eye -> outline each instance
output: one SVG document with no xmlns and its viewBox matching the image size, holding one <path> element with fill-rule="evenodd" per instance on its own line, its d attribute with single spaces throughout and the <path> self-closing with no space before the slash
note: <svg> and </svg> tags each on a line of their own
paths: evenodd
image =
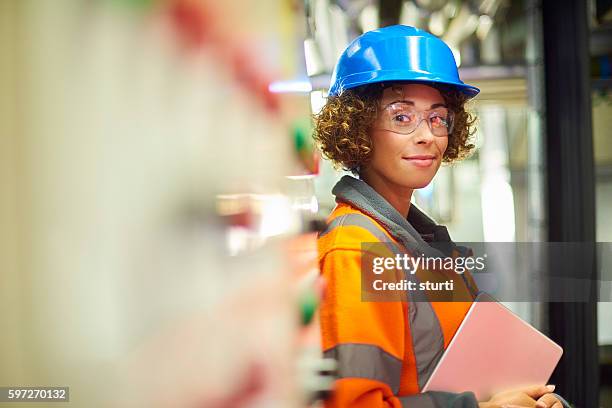
<svg viewBox="0 0 612 408">
<path fill-rule="evenodd" d="M 438 113 L 433 113 L 430 117 L 430 122 L 432 126 L 437 128 L 444 127 L 448 127 L 448 122 L 447 117 L 442 115 Z"/>
<path fill-rule="evenodd" d="M 416 116 L 414 113 L 408 112 L 401 112 L 397 113 L 394 113 L 392 117 L 393 121 L 396 122 L 404 124 L 408 124 L 412 123 L 416 120 Z"/>
</svg>

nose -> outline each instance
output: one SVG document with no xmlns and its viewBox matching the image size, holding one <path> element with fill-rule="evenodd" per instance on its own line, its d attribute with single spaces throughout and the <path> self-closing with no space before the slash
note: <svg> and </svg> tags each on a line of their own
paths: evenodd
<svg viewBox="0 0 612 408">
<path fill-rule="evenodd" d="M 417 144 L 429 144 L 433 143 L 435 137 L 432 132 L 426 120 L 421 120 L 417 127 L 413 133 L 414 142 Z"/>
</svg>

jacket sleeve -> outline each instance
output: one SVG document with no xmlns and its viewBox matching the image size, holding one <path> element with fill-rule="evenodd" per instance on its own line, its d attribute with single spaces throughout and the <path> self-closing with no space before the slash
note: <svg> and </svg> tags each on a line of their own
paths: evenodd
<svg viewBox="0 0 612 408">
<path fill-rule="evenodd" d="M 452 408 L 478 408 L 478 402 L 472 392 L 456 393 L 432 391 L 405 397 L 399 397 L 403 407 L 412 408 L 412 407 L 423 408 L 439 408 L 443 407 Z"/>
<path fill-rule="evenodd" d="M 326 407 L 366 407 L 370 408 L 385 407 L 435 407 L 479 407 L 472 393 L 457 394 L 434 392 L 419 394 L 417 389 L 412 390 L 416 395 L 398 398 L 404 359 L 406 336 L 405 331 L 407 326 L 405 320 L 407 305 L 403 302 L 365 302 L 361 300 L 361 251 L 350 249 L 334 249 L 327 253 L 320 262 L 321 272 L 326 281 L 326 292 L 321 305 L 320 316 L 323 351 L 326 357 L 336 359 L 338 363 L 337 372 L 338 376 L 332 398 L 326 402 Z"/>
</svg>

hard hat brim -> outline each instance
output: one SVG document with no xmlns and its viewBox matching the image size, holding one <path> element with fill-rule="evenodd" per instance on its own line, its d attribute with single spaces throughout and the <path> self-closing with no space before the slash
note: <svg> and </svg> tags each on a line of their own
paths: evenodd
<svg viewBox="0 0 612 408">
<path fill-rule="evenodd" d="M 412 70 L 409 74 L 404 70 L 387 70 L 385 71 L 378 71 L 357 73 L 345 76 L 339 81 L 335 82 L 333 87 L 329 91 L 328 96 L 337 96 L 346 90 L 369 84 L 388 82 L 410 82 L 427 84 L 440 84 L 447 85 L 465 94 L 470 99 L 474 97 L 480 92 L 479 88 L 452 79 L 441 77 L 425 71 L 417 73 Z"/>
</svg>

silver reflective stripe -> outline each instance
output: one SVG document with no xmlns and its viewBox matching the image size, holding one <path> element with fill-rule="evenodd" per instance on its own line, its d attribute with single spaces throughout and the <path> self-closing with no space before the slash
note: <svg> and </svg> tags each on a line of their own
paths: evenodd
<svg viewBox="0 0 612 408">
<path fill-rule="evenodd" d="M 319 234 L 319 237 L 325 236 L 338 226 L 356 226 L 364 229 L 374 236 L 375 238 L 394 254 L 402 253 L 398 245 L 391 240 L 388 236 L 384 234 L 376 224 L 369 218 L 361 214 L 345 214 L 334 219 L 329 223 L 326 229 Z"/>
<path fill-rule="evenodd" d="M 328 225 L 326 229 L 319 234 L 319 237 L 325 236 L 338 226 L 355 226 L 363 228 L 373 235 L 378 241 L 385 242 L 392 242 L 387 235 L 382 232 L 371 219 L 362 214 L 350 213 L 352 214 L 347 214 L 334 218 Z"/>
<path fill-rule="evenodd" d="M 433 372 L 444 352 L 444 339 L 441 327 L 437 316 L 430 302 L 424 301 L 416 301 L 409 297 L 410 301 L 409 312 L 409 322 L 413 345 L 413 349 L 416 365 L 419 389 L 422 389 Z"/>
<path fill-rule="evenodd" d="M 444 338 L 439 320 L 432 306 L 423 291 L 410 292 L 408 297 L 409 303 L 407 319 L 412 339 L 419 389 L 423 388 L 444 352 Z M 397 254 L 404 252 L 393 241 L 376 226 L 372 220 L 363 214 L 354 213 L 343 215 L 332 220 L 324 231 L 320 233 L 320 237 L 326 235 L 338 226 L 357 226 L 365 229 L 381 242 L 386 243 L 390 250 Z M 417 276 L 406 273 L 406 279 L 419 281 Z"/>
<path fill-rule="evenodd" d="M 402 365 L 403 361 L 374 345 L 349 343 L 342 343 L 324 352 L 324 358 L 335 358 L 338 362 L 338 374 L 339 378 L 364 378 L 378 381 L 387 384 L 391 389 L 393 394 L 397 394 L 399 389 Z"/>
</svg>

